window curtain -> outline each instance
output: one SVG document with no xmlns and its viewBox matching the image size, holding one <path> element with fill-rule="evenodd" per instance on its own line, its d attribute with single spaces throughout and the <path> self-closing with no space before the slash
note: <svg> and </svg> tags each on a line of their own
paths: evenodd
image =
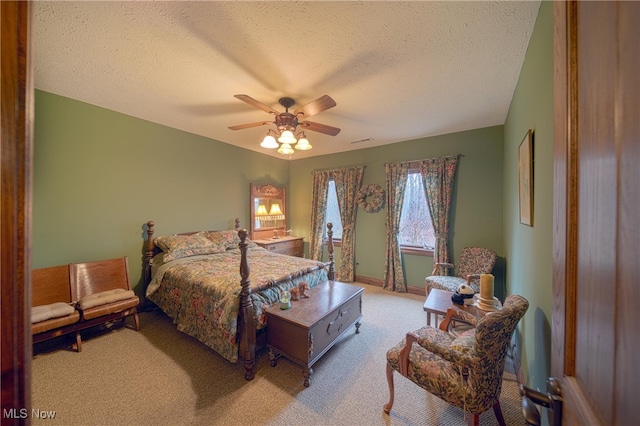
<svg viewBox="0 0 640 426">
<path fill-rule="evenodd" d="M 311 226 L 311 230 L 309 248 L 309 255 L 310 259 L 321 261 L 323 253 L 322 249 L 323 241 L 324 224 L 326 215 L 327 201 L 328 185 L 330 178 L 330 171 L 312 171 L 312 177 L 313 181 L 312 186 L 312 203 Z"/>
<path fill-rule="evenodd" d="M 448 225 L 449 221 L 449 214 L 454 184 L 454 180 L 457 167 L 458 157 L 454 157 L 443 157 L 424 160 L 421 166 L 421 173 L 425 190 L 425 193 L 435 235 L 436 240 L 433 260 L 434 264 L 439 263 L 449 263 L 448 239 L 449 231 Z"/>
<path fill-rule="evenodd" d="M 390 163 L 385 165 L 386 187 L 386 210 L 387 214 L 386 221 L 385 273 L 383 288 L 391 291 L 402 292 L 406 292 L 406 285 L 402 267 L 402 261 L 400 247 L 398 240 L 400 220 L 408 173 L 410 168 L 409 163 Z"/>
<path fill-rule="evenodd" d="M 351 282 L 355 281 L 355 230 L 357 211 L 358 206 L 357 201 L 357 194 L 361 187 L 363 178 L 364 166 L 360 166 L 344 169 L 334 170 L 332 176 L 335 183 L 339 209 L 343 228 L 342 235 L 340 257 L 340 265 L 338 271 L 339 280 L 345 282 Z"/>
</svg>

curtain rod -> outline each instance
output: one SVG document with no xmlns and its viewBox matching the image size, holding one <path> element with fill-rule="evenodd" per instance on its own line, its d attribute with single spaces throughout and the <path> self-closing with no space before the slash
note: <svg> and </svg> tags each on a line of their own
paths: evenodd
<svg viewBox="0 0 640 426">
<path fill-rule="evenodd" d="M 390 164 L 409 164 L 409 165 L 421 163 L 422 162 L 431 160 L 437 158 L 456 158 L 464 156 L 461 154 L 454 154 L 456 155 L 451 155 L 440 157 L 435 157 L 428 159 L 414 160 L 402 162 L 394 163 L 385 163 L 385 165 Z"/>
</svg>

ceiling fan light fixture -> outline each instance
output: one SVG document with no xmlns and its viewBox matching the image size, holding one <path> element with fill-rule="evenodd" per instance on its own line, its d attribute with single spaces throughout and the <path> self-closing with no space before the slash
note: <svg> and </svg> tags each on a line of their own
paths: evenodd
<svg viewBox="0 0 640 426">
<path fill-rule="evenodd" d="M 264 121 L 229 126 L 229 130 L 241 130 L 266 125 L 275 125 L 277 129 L 269 129 L 260 146 L 269 149 L 277 149 L 278 154 L 289 155 L 295 153 L 294 149 L 304 151 L 313 149 L 303 130 L 294 135 L 298 126 L 307 130 L 326 134 L 335 137 L 341 130 L 338 128 L 314 122 L 306 121 L 299 122 L 299 119 L 305 119 L 336 106 L 336 102 L 329 95 L 324 95 L 310 102 L 290 113 L 288 109 L 297 103 L 294 99 L 287 97 L 280 98 L 279 103 L 285 108 L 285 112 L 279 112 L 247 95 L 240 94 L 233 97 L 274 116 L 274 122 Z"/>
<path fill-rule="evenodd" d="M 297 142 L 293 134 L 290 130 L 284 130 L 278 139 L 278 142 L 289 145 L 290 144 L 295 143 Z M 290 145 L 289 148 L 291 148 Z"/>
<path fill-rule="evenodd" d="M 270 149 L 274 149 L 279 147 L 279 145 L 273 136 L 269 134 L 267 134 L 263 140 L 260 145 L 261 147 Z"/>
<path fill-rule="evenodd" d="M 277 152 L 284 155 L 293 154 L 294 152 L 293 148 L 291 147 L 289 143 L 283 143 L 280 147 Z"/>
</svg>

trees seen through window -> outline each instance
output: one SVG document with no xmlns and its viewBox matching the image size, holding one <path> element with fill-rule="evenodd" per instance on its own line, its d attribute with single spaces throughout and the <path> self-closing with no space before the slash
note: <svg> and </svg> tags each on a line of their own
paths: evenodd
<svg viewBox="0 0 640 426">
<path fill-rule="evenodd" d="M 327 208 L 324 229 L 323 239 L 327 238 L 326 223 L 332 223 L 333 240 L 342 240 L 342 224 L 338 204 L 337 194 L 334 180 L 330 180 L 329 182 L 327 200 Z"/>
<path fill-rule="evenodd" d="M 400 245 L 414 248 L 433 249 L 435 246 L 435 235 L 427 203 L 421 175 L 419 172 L 409 172 L 405 189 L 403 206 L 401 214 L 399 238 Z"/>
<path fill-rule="evenodd" d="M 435 245 L 435 235 L 427 205 L 421 174 L 418 172 L 409 172 L 404 196 L 403 209 L 401 215 L 399 242 L 401 247 L 423 249 L 433 249 Z M 326 217 L 324 227 L 324 237 L 326 240 L 326 223 L 332 222 L 333 226 L 333 240 L 341 240 L 342 236 L 342 224 L 339 211 L 335 182 L 330 179 L 328 189 Z"/>
</svg>

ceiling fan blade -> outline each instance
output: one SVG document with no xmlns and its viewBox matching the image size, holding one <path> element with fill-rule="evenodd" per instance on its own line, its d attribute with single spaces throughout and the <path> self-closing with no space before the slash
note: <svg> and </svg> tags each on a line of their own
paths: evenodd
<svg viewBox="0 0 640 426">
<path fill-rule="evenodd" d="M 237 95 L 234 95 L 234 97 L 245 102 L 254 107 L 274 115 L 278 115 L 279 113 L 277 111 L 270 107 L 254 99 L 247 95 L 241 94 Z"/>
<path fill-rule="evenodd" d="M 294 113 L 294 115 L 302 115 L 306 118 L 317 114 L 323 111 L 336 106 L 336 102 L 328 95 L 323 95 L 315 100 L 310 102 L 303 106 L 297 109 Z"/>
<path fill-rule="evenodd" d="M 274 123 L 271 121 L 261 121 L 259 122 L 250 123 L 239 125 L 231 126 L 227 127 L 232 130 L 239 130 L 266 125 L 270 125 Z"/>
<path fill-rule="evenodd" d="M 308 130 L 326 134 L 333 136 L 336 136 L 341 130 L 341 129 L 334 127 L 314 122 L 305 121 L 297 124 L 306 130 Z"/>
</svg>

